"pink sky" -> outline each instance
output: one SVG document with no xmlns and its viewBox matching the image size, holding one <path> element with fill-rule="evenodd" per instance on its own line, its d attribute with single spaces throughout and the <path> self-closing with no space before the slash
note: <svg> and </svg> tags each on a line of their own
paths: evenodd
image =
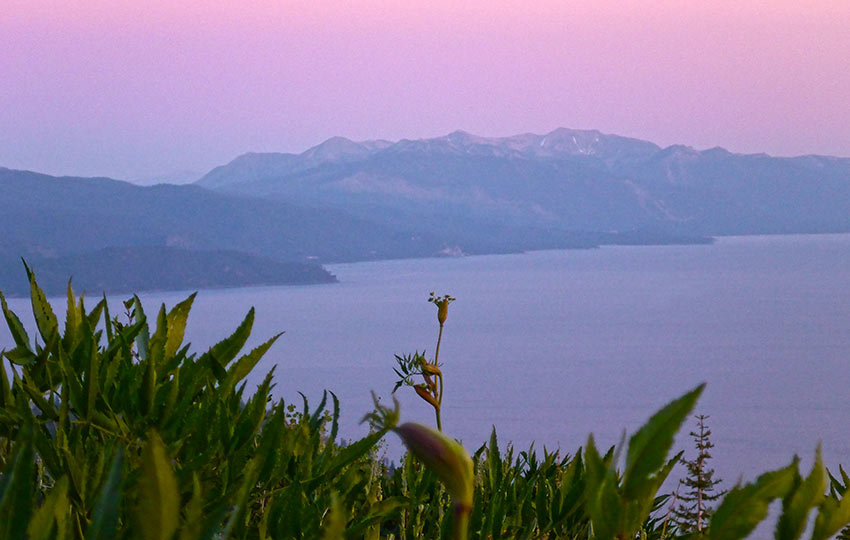
<svg viewBox="0 0 850 540">
<path fill-rule="evenodd" d="M 662 145 L 684 143 L 700 149 L 720 145 L 732 151 L 793 155 L 812 153 L 850 156 L 850 3 L 846 1 L 628 1 L 424 2 L 312 1 L 192 2 L 88 0 L 2 0 L 0 11 L 0 166 L 63 174 L 100 175 L 136 179 L 188 170 L 202 173 L 247 151 L 301 151 L 335 134 L 355 139 L 436 137 L 457 129 L 493 136 L 549 131 L 557 127 L 595 129 L 650 140 Z"/>
</svg>

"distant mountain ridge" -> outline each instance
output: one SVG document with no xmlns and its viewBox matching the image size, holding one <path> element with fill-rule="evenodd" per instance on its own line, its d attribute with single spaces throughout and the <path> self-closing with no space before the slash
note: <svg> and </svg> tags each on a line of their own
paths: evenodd
<svg viewBox="0 0 850 540">
<path fill-rule="evenodd" d="M 26 246 L 30 251 L 52 256 L 118 246 L 167 246 L 197 251 L 212 250 L 231 250 L 284 261 L 342 262 L 403 255 L 414 256 L 437 246 L 421 244 L 407 235 L 331 209 L 316 210 L 282 202 L 214 192 L 194 185 L 172 185 L 140 186 L 106 178 L 53 177 L 31 172 L 0 169 L 0 198 L 5 201 L 4 220 L 0 220 L 0 252 L 7 251 L 4 246 Z"/>
<path fill-rule="evenodd" d="M 850 159 L 821 156 L 775 158 L 763 154 L 741 155 L 717 148 L 701 151 L 679 145 L 663 148 L 651 142 L 594 131 L 560 128 L 544 135 L 524 134 L 508 137 L 480 137 L 461 131 L 430 139 L 359 143 L 336 137 L 300 154 L 246 154 L 206 174 L 196 184 L 223 192 L 239 193 L 307 205 L 336 208 L 360 217 L 375 216 L 393 226 L 412 226 L 414 231 L 441 230 L 463 243 L 475 236 L 488 242 L 514 244 L 509 229 L 542 234 L 587 231 L 645 235 L 704 235 L 850 231 Z"/>
<path fill-rule="evenodd" d="M 44 286 L 51 294 L 61 292 L 72 274 L 78 289 L 92 293 L 162 289 L 332 282 L 335 278 L 318 265 L 322 263 L 431 255 L 441 249 L 439 244 L 330 209 L 318 210 L 280 202 L 214 192 L 194 185 L 173 185 L 139 186 L 107 178 L 54 177 L 32 172 L 0 168 L 0 199 L 5 202 L 0 228 L 0 291 L 20 295 L 27 285 L 20 258 L 25 258 L 44 279 Z"/>
<path fill-rule="evenodd" d="M 719 148 L 700 151 L 679 144 L 663 148 L 650 142 L 588 130 L 559 129 L 543 135 L 525 134 L 508 137 L 480 137 L 461 131 L 432 139 L 356 142 L 337 136 L 300 154 L 245 154 L 209 172 L 194 184 L 141 186 L 106 178 L 58 177 L 0 168 L 0 196 L 6 204 L 0 226 L 0 290 L 22 290 L 20 257 L 28 259 L 57 292 L 71 274 L 90 292 L 327 282 L 335 279 L 318 265 L 326 263 L 398 258 L 445 256 L 560 248 L 588 248 L 614 244 L 709 243 L 713 235 L 850 232 L 850 159 L 821 156 L 775 158 L 762 154 L 738 155 Z"/>
</svg>

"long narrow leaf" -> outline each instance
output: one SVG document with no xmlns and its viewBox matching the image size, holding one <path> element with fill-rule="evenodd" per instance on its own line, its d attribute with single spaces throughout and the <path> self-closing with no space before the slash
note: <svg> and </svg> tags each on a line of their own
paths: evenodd
<svg viewBox="0 0 850 540">
<path fill-rule="evenodd" d="M 222 386 L 229 389 L 234 388 L 244 377 L 248 375 L 268 350 L 283 333 L 279 333 L 264 343 L 253 349 L 248 354 L 244 355 L 228 369 Z"/>
<path fill-rule="evenodd" d="M 788 467 L 763 474 L 754 482 L 741 487 L 733 488 L 726 496 L 711 518 L 708 535 L 710 540 L 740 540 L 748 536 L 767 515 L 768 505 L 775 499 L 785 497 L 793 487 L 794 480 L 797 473 L 798 461 L 796 457 Z"/>
<path fill-rule="evenodd" d="M 168 313 L 166 319 L 167 323 L 167 337 L 165 345 L 165 360 L 171 359 L 181 346 L 185 332 L 186 324 L 190 310 L 197 293 L 193 293 L 187 298 L 173 307 Z"/>
<path fill-rule="evenodd" d="M 116 537 L 119 518 L 119 509 L 122 492 L 120 488 L 122 479 L 123 457 L 123 451 L 119 450 L 113 458 L 109 471 L 99 493 L 92 515 L 92 522 L 86 532 L 86 539 L 91 540 L 108 540 Z"/>
<path fill-rule="evenodd" d="M 232 335 L 213 346 L 208 352 L 201 356 L 199 362 L 205 361 L 207 357 L 211 357 L 223 367 L 225 367 L 235 358 L 246 342 L 250 334 L 254 320 L 254 308 L 251 308 L 246 316 Z"/>
<path fill-rule="evenodd" d="M 834 497 L 827 497 L 821 504 L 816 518 L 811 540 L 825 540 L 833 535 L 850 523 L 850 497 L 844 496 L 840 500 Z"/>
<path fill-rule="evenodd" d="M 38 286 L 33 273 L 29 267 L 24 263 L 29 277 L 31 293 L 31 301 L 33 313 L 36 323 L 38 329 L 44 342 L 49 343 L 58 331 L 58 324 L 57 319 L 42 289 Z"/>
<path fill-rule="evenodd" d="M 68 511 L 68 500 L 67 496 L 68 488 L 68 478 L 63 476 L 56 482 L 51 491 L 40 508 L 36 511 L 29 523 L 27 531 L 29 540 L 47 540 L 51 537 L 51 533 L 57 525 L 57 521 L 61 523 L 67 515 Z"/>
<path fill-rule="evenodd" d="M 797 540 L 804 530 L 810 510 L 821 503 L 826 487 L 826 476 L 821 454 L 821 447 L 818 445 L 814 464 L 810 475 L 801 483 L 796 488 L 783 502 L 783 511 L 778 522 L 776 534 L 776 540 Z"/>
<path fill-rule="evenodd" d="M 23 325 L 17 315 L 9 309 L 4 295 L 0 291 L 0 303 L 11 334 L 17 347 L 30 350 L 30 339 Z"/>
<path fill-rule="evenodd" d="M 669 404 L 652 416 L 648 422 L 630 438 L 623 481 L 623 488 L 627 495 L 640 489 L 641 485 L 654 473 L 664 465 L 675 435 L 682 423 L 693 408 L 706 384 L 701 384 L 693 390 Z"/>
<path fill-rule="evenodd" d="M 141 477 L 139 483 L 139 499 L 136 511 L 138 524 L 143 540 L 170 540 L 178 528 L 180 509 L 180 498 L 175 477 L 163 444 L 159 436 L 155 432 L 151 432 L 142 454 Z"/>
<path fill-rule="evenodd" d="M 34 452 L 32 442 L 32 423 L 28 418 L 15 443 L 16 451 L 10 467 L 0 478 L 0 538 L 17 539 L 26 537 L 27 526 L 32 512 L 35 468 Z"/>
</svg>

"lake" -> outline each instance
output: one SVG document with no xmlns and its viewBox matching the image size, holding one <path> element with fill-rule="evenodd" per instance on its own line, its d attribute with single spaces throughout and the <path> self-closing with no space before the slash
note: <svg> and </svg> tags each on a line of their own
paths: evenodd
<svg viewBox="0 0 850 540">
<path fill-rule="evenodd" d="M 820 440 L 828 467 L 850 463 L 850 235 L 725 237 L 708 246 L 649 246 L 532 252 L 524 254 L 329 265 L 340 284 L 200 291 L 186 333 L 199 353 L 234 330 L 251 305 L 258 311 L 251 346 L 286 331 L 248 380 L 252 387 L 277 363 L 275 394 L 300 405 L 300 390 L 316 405 L 324 388 L 334 391 L 342 401 L 343 437 L 351 438 L 367 432 L 357 421 L 370 410 L 372 389 L 388 402 L 395 378 L 393 354 L 433 350 L 437 334 L 436 308 L 425 301 L 430 291 L 453 294 L 441 350 L 445 380 L 444 431 L 462 440 L 471 451 L 486 440 L 494 425 L 501 441 L 525 450 L 530 443 L 573 453 L 593 431 L 600 447 L 618 442 L 624 429 L 631 433 L 657 409 L 705 380 L 709 385 L 694 412 L 710 415 L 715 469 L 728 488 L 739 478 L 788 464 L 796 452 L 807 467 Z M 398 390 L 403 419 L 433 423 L 432 411 L 407 388 Z M 149 315 L 161 301 L 170 307 L 188 293 L 141 294 Z M 29 315 L 28 300 L 12 299 L 9 304 L 21 315 Z M 693 456 L 692 444 L 686 437 L 688 425 L 676 445 Z M 11 340 L 4 326 L 0 346 L 9 348 Z M 394 439 L 386 449 L 391 458 L 399 451 Z"/>
</svg>

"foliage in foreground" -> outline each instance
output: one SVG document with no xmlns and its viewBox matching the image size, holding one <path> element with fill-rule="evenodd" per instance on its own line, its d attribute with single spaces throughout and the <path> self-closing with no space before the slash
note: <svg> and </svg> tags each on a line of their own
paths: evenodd
<svg viewBox="0 0 850 540">
<path fill-rule="evenodd" d="M 252 327 L 253 309 L 232 335 L 198 356 L 182 341 L 194 294 L 168 311 L 162 306 L 151 325 L 137 296 L 125 302 L 125 322 L 111 316 L 104 299 L 89 310 L 69 287 L 64 329 L 30 273 L 31 297 L 38 335 L 32 338 L 0 294 L 0 302 L 16 347 L 2 354 L 8 362 L 0 374 L 0 538 L 63 539 L 139 538 L 146 539 L 284 539 L 293 538 L 360 539 L 468 538 L 481 539 L 538 538 L 658 539 L 689 536 L 663 515 L 666 497 L 658 491 L 680 456 L 668 456 L 674 437 L 702 391 L 700 386 L 660 410 L 623 445 L 599 453 L 592 438 L 572 456 L 548 452 L 501 450 L 494 431 L 490 441 L 472 455 L 470 470 L 460 446 L 407 424 L 398 426 L 398 411 L 379 407 L 369 416 L 375 421 L 372 434 L 343 446 L 336 441 L 339 404 L 331 393 L 312 411 L 305 399 L 300 412 L 272 398 L 273 380 L 270 372 L 252 395 L 246 392 L 245 379 L 277 337 L 241 354 Z M 849 478 L 835 479 L 826 473 L 818 452 L 814 467 L 805 478 L 799 474 L 796 458 L 788 467 L 763 474 L 752 483 L 732 488 L 717 508 L 702 536 L 720 540 L 744 538 L 765 518 L 769 502 L 781 498 L 783 505 L 775 536 L 780 540 L 796 540 L 803 533 L 810 511 L 815 509 L 812 539 L 824 540 L 850 521 L 850 497 L 844 498 Z M 376 459 L 378 443 L 393 428 L 421 459 L 407 455 L 396 468 Z M 463 503 L 466 523 L 460 529 L 455 521 L 458 500 Z M 453 467 L 471 471 L 461 482 L 453 475 Z"/>
</svg>

